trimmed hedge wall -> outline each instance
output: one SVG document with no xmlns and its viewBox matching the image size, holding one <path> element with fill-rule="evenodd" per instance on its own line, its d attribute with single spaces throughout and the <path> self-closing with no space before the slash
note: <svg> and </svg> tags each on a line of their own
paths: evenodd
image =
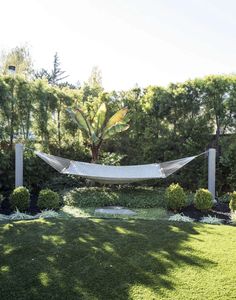
<svg viewBox="0 0 236 300">
<path fill-rule="evenodd" d="M 164 196 L 164 190 L 148 187 L 141 187 L 137 188 L 133 187 L 127 188 L 103 188 L 93 187 L 87 188 L 76 188 L 65 193 L 64 196 L 64 204 L 67 205 L 79 207 L 94 207 L 113 206 L 117 205 L 132 208 L 141 208 L 166 207 Z"/>
</svg>

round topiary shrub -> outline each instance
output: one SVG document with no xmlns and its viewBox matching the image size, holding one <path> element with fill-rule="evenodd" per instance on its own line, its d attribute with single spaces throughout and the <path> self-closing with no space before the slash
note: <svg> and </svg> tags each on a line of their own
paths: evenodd
<svg viewBox="0 0 236 300">
<path fill-rule="evenodd" d="M 186 205 L 186 202 L 187 198 L 185 193 L 182 187 L 177 183 L 178 184 L 172 184 L 166 189 L 165 194 L 165 198 L 167 203 L 167 207 L 172 210 L 177 211 L 179 210 Z"/>
<path fill-rule="evenodd" d="M 20 187 L 15 188 L 13 192 L 10 197 L 10 204 L 12 209 L 17 209 L 20 211 L 24 211 L 28 209 L 30 201 L 30 194 L 28 189 L 22 186 Z"/>
<path fill-rule="evenodd" d="M 60 205 L 60 198 L 58 193 L 53 191 L 49 189 L 44 189 L 40 191 L 38 198 L 38 206 L 41 210 L 46 209 L 55 209 L 55 210 L 59 209 Z"/>
<path fill-rule="evenodd" d="M 194 205 L 196 209 L 201 210 L 208 210 L 212 208 L 213 204 L 213 199 L 212 195 L 210 191 L 206 189 L 201 188 L 197 190 L 195 195 L 194 198 Z"/>
<path fill-rule="evenodd" d="M 236 193 L 234 190 L 234 192 L 230 194 L 229 198 L 230 198 L 229 206 L 230 210 L 234 212 L 235 210 L 236 212 Z"/>
</svg>

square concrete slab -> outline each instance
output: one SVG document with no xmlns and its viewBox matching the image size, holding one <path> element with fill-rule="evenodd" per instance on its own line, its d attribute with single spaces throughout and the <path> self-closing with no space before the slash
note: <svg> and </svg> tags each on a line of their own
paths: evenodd
<svg viewBox="0 0 236 300">
<path fill-rule="evenodd" d="M 107 207 L 99 208 L 95 209 L 95 213 L 110 214 L 114 214 L 118 215 L 116 214 L 125 215 L 135 215 L 137 214 L 133 211 L 129 209 L 123 207 L 117 206 L 111 206 Z"/>
</svg>

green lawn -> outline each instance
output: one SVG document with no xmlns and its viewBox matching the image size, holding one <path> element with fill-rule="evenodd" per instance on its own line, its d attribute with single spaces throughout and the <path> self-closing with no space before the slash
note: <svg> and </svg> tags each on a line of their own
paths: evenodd
<svg viewBox="0 0 236 300">
<path fill-rule="evenodd" d="M 235 299 L 236 291 L 236 227 L 198 224 L 172 223 L 166 221 L 134 220 L 72 218 L 70 219 L 59 219 L 24 221 L 0 224 L 0 298 L 5 300 L 12 299 L 99 299 L 103 300 L 118 299 L 202 299 L 212 300 L 221 299 Z"/>
</svg>

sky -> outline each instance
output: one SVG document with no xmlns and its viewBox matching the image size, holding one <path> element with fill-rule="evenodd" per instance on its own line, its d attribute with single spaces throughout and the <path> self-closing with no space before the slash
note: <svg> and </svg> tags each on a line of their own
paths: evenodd
<svg viewBox="0 0 236 300">
<path fill-rule="evenodd" d="M 70 76 L 66 79 L 72 83 L 80 82 L 81 84 L 88 79 L 93 66 L 97 66 L 102 70 L 103 85 L 106 90 L 114 90 L 129 89 L 137 85 L 144 87 L 151 85 L 161 85 L 165 86 L 171 82 L 181 82 L 188 79 L 213 74 L 231 73 L 236 71 L 236 20 L 235 16 L 236 6 L 236 0 L 90 0 L 0 0 L 1 15 L 0 20 L 0 51 L 7 51 L 16 46 L 28 45 L 32 56 L 35 68 L 52 69 L 53 55 L 58 52 L 62 68 Z"/>
</svg>

